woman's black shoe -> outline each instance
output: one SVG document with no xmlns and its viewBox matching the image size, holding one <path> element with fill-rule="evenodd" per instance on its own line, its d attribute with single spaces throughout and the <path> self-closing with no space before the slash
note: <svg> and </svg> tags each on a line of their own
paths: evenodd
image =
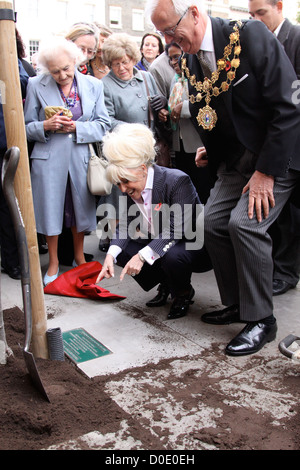
<svg viewBox="0 0 300 470">
<path fill-rule="evenodd" d="M 9 275 L 10 278 L 17 280 L 21 280 L 21 270 L 19 266 L 13 267 L 7 267 L 1 266 L 3 272 Z"/>
<path fill-rule="evenodd" d="M 110 244 L 110 239 L 108 238 L 104 239 L 100 239 L 99 244 L 99 250 L 103 252 L 107 252 L 109 248 Z"/>
<path fill-rule="evenodd" d="M 195 291 L 193 287 L 191 286 L 189 293 L 185 295 L 175 297 L 173 302 L 169 313 L 167 318 L 170 319 L 176 319 L 185 316 L 187 313 L 189 306 L 193 303 L 192 299 L 195 295 Z"/>
<path fill-rule="evenodd" d="M 168 287 L 163 285 L 164 284 L 160 284 L 158 287 L 158 294 L 151 300 L 146 303 L 146 306 L 151 307 L 157 307 L 165 305 L 167 301 L 170 291 Z"/>
</svg>

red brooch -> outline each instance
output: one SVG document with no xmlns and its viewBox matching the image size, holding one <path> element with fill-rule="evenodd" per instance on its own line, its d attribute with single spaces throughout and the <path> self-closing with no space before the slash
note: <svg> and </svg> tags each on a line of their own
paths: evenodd
<svg viewBox="0 0 300 470">
<path fill-rule="evenodd" d="M 226 62 L 225 70 L 227 71 L 231 69 L 231 63 L 228 59 Z"/>
</svg>

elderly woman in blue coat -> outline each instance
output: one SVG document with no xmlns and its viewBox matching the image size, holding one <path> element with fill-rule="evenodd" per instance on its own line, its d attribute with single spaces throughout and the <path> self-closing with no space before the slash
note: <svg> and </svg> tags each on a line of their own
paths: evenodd
<svg viewBox="0 0 300 470">
<path fill-rule="evenodd" d="M 103 86 L 101 82 L 93 77 L 82 75 L 77 70 L 77 66 L 82 60 L 81 52 L 75 44 L 65 39 L 57 39 L 39 49 L 39 65 L 46 72 L 29 80 L 25 105 L 25 121 L 28 140 L 35 142 L 31 157 L 31 173 L 33 197 L 37 231 L 46 235 L 49 252 L 49 266 L 43 281 L 45 285 L 56 279 L 59 273 L 59 262 L 57 253 L 58 237 L 62 230 L 63 223 L 71 228 L 73 236 L 75 261 L 79 265 L 85 262 L 83 247 L 85 231 L 96 230 L 96 211 L 95 198 L 89 191 L 87 185 L 87 169 L 90 156 L 89 143 L 101 141 L 106 131 L 110 129 L 110 120 L 104 103 Z M 45 109 L 49 106 L 53 107 L 60 106 L 71 112 L 70 117 L 63 114 L 60 110 L 46 119 Z"/>
</svg>

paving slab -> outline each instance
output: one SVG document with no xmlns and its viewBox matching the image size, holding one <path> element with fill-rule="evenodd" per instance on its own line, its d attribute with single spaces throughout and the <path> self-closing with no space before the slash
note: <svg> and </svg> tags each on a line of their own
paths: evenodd
<svg viewBox="0 0 300 470">
<path fill-rule="evenodd" d="M 207 273 L 193 274 L 192 283 L 196 291 L 194 301 L 186 317 L 175 320 L 166 320 L 170 304 L 152 310 L 144 304 L 156 294 L 156 288 L 146 293 L 130 276 L 126 276 L 123 282 L 119 281 L 120 268 L 116 266 L 115 279 L 103 280 L 100 285 L 115 294 L 126 296 L 124 300 L 95 300 L 49 295 L 45 295 L 45 307 L 48 318 L 47 328 L 60 328 L 64 332 L 79 328 L 83 328 L 97 340 L 110 350 L 112 354 L 77 365 L 80 369 L 90 377 L 118 372 L 129 368 L 157 362 L 163 359 L 188 355 L 198 355 L 204 349 L 209 349 L 215 342 L 223 349 L 230 340 L 241 329 L 242 325 L 216 326 L 204 324 L 200 319 L 203 313 L 221 306 L 213 270 Z M 289 334 L 300 335 L 300 284 L 296 288 L 281 296 L 274 297 L 274 310 L 278 325 L 277 340 L 269 344 L 263 349 L 264 355 L 278 355 L 278 342 Z M 16 306 L 23 308 L 21 285 L 20 281 L 13 280 L 3 273 L 1 279 L 1 301 L 3 310 Z M 96 261 L 103 262 L 106 255 L 98 250 L 98 241 L 95 232 L 85 238 L 85 251 L 93 254 Z M 47 269 L 48 255 L 40 255 L 42 274 Z M 72 268 L 61 266 L 62 272 Z M 239 358 L 237 362 L 242 362 L 244 358 Z"/>
<path fill-rule="evenodd" d="M 45 306 L 48 319 L 47 324 L 48 328 L 60 327 L 63 333 L 81 327 L 109 350 L 110 354 L 78 364 L 78 368 L 89 377 L 106 376 L 112 374 L 106 385 L 106 390 L 119 406 L 155 435 L 157 428 L 166 435 L 161 444 L 176 449 L 195 449 L 202 450 L 218 448 L 218 435 L 210 436 L 205 443 L 198 439 L 194 429 L 206 428 L 210 430 L 221 428 L 225 410 L 232 409 L 240 418 L 243 409 L 253 409 L 253 415 L 266 413 L 272 417 L 272 425 L 280 429 L 282 420 L 291 418 L 299 397 L 292 396 L 282 382 L 282 375 L 289 376 L 289 360 L 283 357 L 278 348 L 278 343 L 290 333 L 300 337 L 300 285 L 281 296 L 274 297 L 274 310 L 278 325 L 277 339 L 255 355 L 237 358 L 228 357 L 223 353 L 226 345 L 242 327 L 241 323 L 225 326 L 213 326 L 201 322 L 201 316 L 204 312 L 221 307 L 218 291 L 213 272 L 193 275 L 192 281 L 196 294 L 187 316 L 176 320 L 166 320 L 170 304 L 153 310 L 144 304 L 156 294 L 156 288 L 149 292 L 144 292 L 131 277 L 126 276 L 123 282 L 119 281 L 120 268 L 116 267 L 116 278 L 102 281 L 101 285 L 113 293 L 126 296 L 124 300 L 94 300 L 45 295 Z M 125 420 L 120 423 L 118 432 L 113 435 L 102 435 L 98 429 L 73 441 L 68 440 L 52 448 L 58 449 L 106 448 L 122 450 L 143 449 L 143 443 L 133 438 Z M 1 274 L 1 301 L 3 310 L 17 306 L 23 308 L 21 283 Z M 105 254 L 99 251 L 97 235 L 93 233 L 85 238 L 85 251 L 94 254 L 94 260 L 103 262 Z M 180 391 L 191 385 L 191 401 L 188 406 L 180 396 Z M 217 407 L 209 405 L 211 393 L 216 393 L 223 397 Z M 42 274 L 47 270 L 48 255 L 40 255 Z M 196 381 L 201 377 L 208 377 L 208 388 Z M 149 365 L 149 370 L 137 373 L 138 368 Z M 230 428 L 222 430 L 229 435 Z M 63 272 L 71 267 L 61 267 Z M 113 375 L 123 372 L 122 377 Z"/>
</svg>

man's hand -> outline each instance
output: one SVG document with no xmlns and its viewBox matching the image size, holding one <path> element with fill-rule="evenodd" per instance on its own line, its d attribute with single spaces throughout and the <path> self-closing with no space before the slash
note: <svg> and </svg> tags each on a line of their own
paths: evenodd
<svg viewBox="0 0 300 470">
<path fill-rule="evenodd" d="M 199 147 L 197 150 L 195 158 L 195 163 L 197 167 L 206 167 L 208 164 L 207 153 L 205 147 Z"/>
<path fill-rule="evenodd" d="M 264 174 L 256 170 L 245 187 L 243 189 L 242 194 L 245 194 L 248 190 L 249 192 L 248 215 L 251 220 L 254 214 L 254 209 L 255 207 L 256 217 L 258 222 L 261 222 L 263 217 L 267 218 L 269 214 L 269 208 L 275 206 L 275 201 L 273 192 L 274 182 L 274 177 L 269 175 Z"/>
</svg>

